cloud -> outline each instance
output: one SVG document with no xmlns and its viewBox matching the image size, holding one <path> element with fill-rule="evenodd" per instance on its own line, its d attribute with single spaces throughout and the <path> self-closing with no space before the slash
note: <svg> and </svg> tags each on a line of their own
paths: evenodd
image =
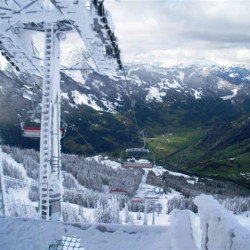
<svg viewBox="0 0 250 250">
<path fill-rule="evenodd" d="M 117 34 L 124 59 L 128 61 L 145 61 L 146 57 L 150 61 L 170 63 L 181 62 L 185 63 L 187 57 L 191 63 L 199 61 L 205 63 L 214 58 L 214 63 L 222 62 L 228 64 L 236 64 L 241 63 L 250 65 L 250 20 L 249 15 L 250 1 L 246 0 L 184 0 L 180 1 L 176 0 L 121 0 L 120 4 L 113 0 L 106 0 L 106 5 L 112 14 Z"/>
</svg>

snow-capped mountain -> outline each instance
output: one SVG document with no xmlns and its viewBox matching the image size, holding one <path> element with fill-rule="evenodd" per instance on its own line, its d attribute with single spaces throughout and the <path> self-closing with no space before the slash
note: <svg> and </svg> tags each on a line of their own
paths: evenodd
<svg viewBox="0 0 250 250">
<path fill-rule="evenodd" d="M 141 142 L 138 134 L 138 130 L 146 129 L 148 138 L 147 143 L 157 153 L 156 157 L 162 164 L 173 165 L 172 158 L 174 159 L 174 166 L 181 167 L 184 161 L 182 155 L 190 155 L 185 152 L 187 147 L 197 150 L 195 145 L 199 145 L 198 151 L 207 148 L 214 148 L 225 151 L 221 152 L 221 158 L 227 157 L 227 150 L 231 151 L 229 159 L 236 157 L 229 147 L 240 142 L 245 145 L 237 154 L 246 153 L 248 134 L 242 131 L 248 131 L 248 114 L 250 110 L 250 71 L 244 68 L 236 67 L 202 66 L 198 65 L 180 66 L 165 68 L 149 65 L 129 65 L 126 70 L 126 80 L 123 74 L 112 77 L 91 72 L 85 80 L 80 74 L 76 81 L 66 74 L 61 72 L 62 120 L 68 124 L 67 136 L 62 140 L 62 149 L 66 152 L 93 154 L 106 152 L 117 157 L 124 148 L 140 146 Z M 1 137 L 4 143 L 17 146 L 39 148 L 39 140 L 26 139 L 22 137 L 18 114 L 39 108 L 41 97 L 41 79 L 36 77 L 36 83 L 27 75 L 17 75 L 8 70 L 0 72 L 0 82 L 1 94 L 0 105 L 5 108 L 0 109 L 0 121 Z M 191 167 L 201 164 L 202 168 L 212 167 L 215 163 L 210 159 L 216 151 L 199 153 L 195 161 L 189 157 L 185 157 L 185 165 Z M 235 161 L 229 163 L 235 167 L 247 164 L 239 158 L 239 162 Z M 238 176 L 247 176 L 248 169 L 238 169 Z M 169 135 L 174 135 L 173 139 L 169 139 Z M 224 145 L 219 148 L 213 145 Z M 216 143 L 220 137 L 220 144 Z M 208 130 L 212 131 L 205 136 Z M 172 146 L 168 146 L 170 140 Z M 229 128 L 225 133 L 225 128 Z"/>
<path fill-rule="evenodd" d="M 237 67 L 201 66 L 197 65 L 183 66 L 178 66 L 170 68 L 164 68 L 156 66 L 146 65 L 130 65 L 126 70 L 126 80 L 122 73 L 117 76 L 110 77 L 93 72 L 85 79 L 79 74 L 75 80 L 63 73 L 61 75 L 62 107 L 62 113 L 80 127 L 84 126 L 88 131 L 91 126 L 94 131 L 92 136 L 96 138 L 96 126 L 101 126 L 109 127 L 110 121 L 114 126 L 126 130 L 126 127 L 132 124 L 125 120 L 131 120 L 129 113 L 133 110 L 137 113 L 139 122 L 146 124 L 147 120 L 151 122 L 150 118 L 164 124 L 161 114 L 168 112 L 176 113 L 178 109 L 183 109 L 182 115 L 179 118 L 183 124 L 187 124 L 191 121 L 206 121 L 206 124 L 216 114 L 221 122 L 222 121 L 234 118 L 241 113 L 249 111 L 250 81 L 250 71 L 246 69 Z M 38 107 L 41 99 L 41 79 L 35 78 L 35 87 L 33 86 L 34 82 L 30 77 L 23 75 L 17 75 L 8 70 L 0 71 L 0 88 L 2 97 L 0 101 L 1 105 L 5 109 L 1 109 L 1 130 L 12 136 L 17 136 L 21 131 L 16 129 L 19 123 L 18 117 L 18 113 L 32 110 L 32 105 Z M 123 140 L 127 141 L 134 136 L 133 131 L 131 135 L 123 136 Z M 121 120 L 117 119 L 116 114 L 122 113 L 125 117 Z M 4 136 L 8 143 L 12 140 Z M 11 133 L 5 132 L 12 128 Z"/>
<path fill-rule="evenodd" d="M 98 74 L 94 72 L 89 74 L 87 79 L 84 79 L 85 75 L 80 72 L 63 71 L 61 83 L 62 83 L 62 98 L 68 101 L 69 105 L 76 108 L 80 105 L 87 105 L 98 111 L 117 112 L 127 105 L 126 101 L 135 102 L 143 101 L 148 104 L 154 102 L 165 103 L 170 105 L 179 101 L 183 102 L 187 99 L 200 99 L 208 97 L 219 98 L 226 101 L 229 100 L 236 103 L 250 95 L 250 71 L 244 68 L 237 67 L 203 66 L 198 65 L 182 66 L 177 66 L 170 68 L 166 68 L 149 65 L 131 65 L 127 67 L 126 80 L 122 72 L 116 76 L 107 76 Z M 27 99 L 31 99 L 31 90 L 24 87 L 30 83 L 23 83 L 23 97 Z M 71 58 L 70 63 L 74 62 L 79 61 Z M 13 73 L 6 74 L 13 79 Z M 76 55 L 79 57 L 79 51 L 75 51 Z M 1 83 L 1 90 L 4 91 L 4 87 Z M 21 79 L 21 81 L 29 81 L 26 79 Z M 63 59 L 66 62 L 70 60 Z"/>
<path fill-rule="evenodd" d="M 144 101 L 147 105 L 153 102 L 165 103 L 170 105 L 179 102 L 185 102 L 189 99 L 195 100 L 209 97 L 218 98 L 225 101 L 229 100 L 236 103 L 242 102 L 242 98 L 247 98 L 250 93 L 249 89 L 250 79 L 250 71 L 246 69 L 237 67 L 232 67 L 228 68 L 215 66 L 201 66 L 193 65 L 185 67 L 162 68 L 145 65 L 132 65 L 128 69 L 126 81 L 122 75 L 112 78 L 94 73 L 89 75 L 88 79 L 81 86 L 81 91 L 77 90 L 73 90 L 63 94 L 63 98 L 67 98 L 71 97 L 73 101 L 71 105 L 76 105 L 84 104 L 90 106 L 96 110 L 108 111 L 113 112 L 121 110 L 126 105 L 125 101 L 129 98 L 136 102 Z"/>
</svg>

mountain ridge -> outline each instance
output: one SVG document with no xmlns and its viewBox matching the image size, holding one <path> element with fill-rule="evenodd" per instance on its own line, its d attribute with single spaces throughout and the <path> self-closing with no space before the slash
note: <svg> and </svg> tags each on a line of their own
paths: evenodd
<svg viewBox="0 0 250 250">
<path fill-rule="evenodd" d="M 184 161 L 174 160 L 189 151 L 195 151 L 198 155 L 203 149 L 199 147 L 206 142 L 209 131 L 242 118 L 250 112 L 250 71 L 244 68 L 236 67 L 201 66 L 196 65 L 167 68 L 151 66 L 135 66 L 126 68 L 126 81 L 122 75 L 110 77 L 93 72 L 82 82 L 76 82 L 66 74 L 61 73 L 62 109 L 62 118 L 70 123 L 67 135 L 62 142 L 64 152 L 89 154 L 98 153 L 108 153 L 116 157 L 122 149 L 141 145 L 138 130 L 146 129 L 148 147 L 157 152 L 157 160 L 167 165 L 173 164 L 178 168 L 193 171 L 197 171 L 188 167 L 194 162 L 199 165 L 207 154 L 203 153 L 195 162 L 189 157 Z M 36 105 L 39 106 L 41 92 L 39 87 L 32 91 L 33 80 L 26 76 L 21 75 L 17 77 L 11 73 L 1 72 L 1 92 L 3 96 L 1 104 L 3 106 L 0 124 L 4 143 L 17 146 L 39 148 L 39 141 L 22 138 L 17 115 L 22 108 L 27 111 L 32 109 L 31 99 L 34 95 Z M 232 139 L 230 143 L 229 137 L 239 137 L 240 135 L 233 132 L 233 128 L 229 126 L 232 132 L 224 142 L 224 146 L 228 147 L 237 140 Z M 41 79 L 37 78 L 37 86 L 41 85 Z M 74 133 L 76 128 L 80 134 Z M 170 138 L 168 134 L 174 134 Z"/>
</svg>

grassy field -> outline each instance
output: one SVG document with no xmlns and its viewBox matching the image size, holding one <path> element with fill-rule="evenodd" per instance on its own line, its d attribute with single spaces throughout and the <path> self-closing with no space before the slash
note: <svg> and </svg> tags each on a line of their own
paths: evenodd
<svg viewBox="0 0 250 250">
<path fill-rule="evenodd" d="M 201 128 L 194 129 L 190 128 L 180 128 L 180 127 L 177 129 L 172 129 L 170 133 L 169 131 L 168 133 L 155 136 L 156 137 L 147 138 L 147 144 L 150 149 L 155 152 L 156 158 L 156 160 L 161 161 L 171 160 L 177 153 L 184 151 L 189 148 L 194 146 L 206 132 L 206 131 L 201 129 Z"/>
<path fill-rule="evenodd" d="M 215 177 L 220 177 L 236 181 L 241 180 L 243 175 L 250 173 L 250 154 L 248 148 L 249 143 L 245 141 L 238 144 L 228 146 L 215 152 L 211 152 L 200 149 L 197 145 L 207 131 L 205 129 L 199 128 L 194 129 L 185 127 L 185 128 L 178 127 L 165 134 L 161 134 L 153 137 L 147 138 L 147 145 L 155 154 L 157 163 L 163 165 L 163 166 L 169 164 L 180 170 L 198 174 L 201 175 Z"/>
</svg>

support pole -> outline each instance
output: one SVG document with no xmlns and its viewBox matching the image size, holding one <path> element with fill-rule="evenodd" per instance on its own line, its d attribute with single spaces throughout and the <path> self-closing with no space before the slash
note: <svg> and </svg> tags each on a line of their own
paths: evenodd
<svg viewBox="0 0 250 250">
<path fill-rule="evenodd" d="M 148 203 L 146 199 L 145 200 L 144 212 L 143 225 L 147 225 L 147 219 L 148 221 L 147 215 Z"/>
<path fill-rule="evenodd" d="M 2 150 L 0 145 L 0 209 L 3 211 L 0 211 L 4 216 L 8 216 L 9 214 L 9 213 L 6 200 L 6 193 L 4 179 L 3 169 L 2 160 Z"/>
<path fill-rule="evenodd" d="M 60 81 L 59 58 L 59 43 L 58 28 L 56 23 L 45 23 L 44 26 L 45 31 L 44 54 L 44 67 L 42 95 L 41 135 L 40 138 L 40 174 L 39 178 L 40 194 L 39 212 L 42 219 L 46 219 L 61 220 L 61 200 L 63 191 L 62 184 L 61 165 L 60 126 Z"/>
</svg>

